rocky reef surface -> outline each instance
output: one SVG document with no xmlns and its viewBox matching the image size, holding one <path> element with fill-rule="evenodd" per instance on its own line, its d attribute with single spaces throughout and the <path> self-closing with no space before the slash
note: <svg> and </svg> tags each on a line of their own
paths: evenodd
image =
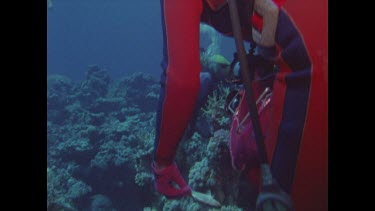
<svg viewBox="0 0 375 211">
<path fill-rule="evenodd" d="M 85 80 L 76 82 L 62 75 L 49 75 L 47 81 L 47 210 L 190 210 L 251 210 L 255 201 L 251 199 L 255 192 L 239 172 L 234 171 L 231 166 L 228 146 L 229 128 L 229 116 L 225 114 L 223 108 L 227 91 L 223 86 L 208 96 L 207 104 L 199 110 L 197 122 L 192 129 L 192 133 L 184 137 L 180 145 L 176 160 L 183 176 L 194 190 L 205 193 L 209 193 L 223 205 L 221 208 L 214 208 L 195 201 L 190 197 L 186 197 L 180 200 L 168 200 L 154 190 L 152 174 L 150 166 L 152 158 L 155 133 L 155 121 L 159 90 L 159 82 L 148 74 L 138 72 L 126 77 L 114 80 L 109 76 L 107 71 L 96 66 L 90 66 L 86 72 Z"/>
</svg>

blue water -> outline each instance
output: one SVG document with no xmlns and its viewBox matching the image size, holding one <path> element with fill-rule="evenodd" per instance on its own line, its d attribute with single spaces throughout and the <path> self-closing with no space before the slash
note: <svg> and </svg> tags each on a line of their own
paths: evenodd
<svg viewBox="0 0 375 211">
<path fill-rule="evenodd" d="M 160 9 L 159 1 L 139 0 L 135 1 L 121 0 L 54 0 L 52 9 L 48 9 L 47 14 L 47 70 L 48 74 L 62 74 L 76 80 L 82 80 L 89 65 L 96 64 L 103 68 L 107 69 L 113 78 L 121 77 L 139 71 L 149 73 L 158 78 L 161 71 L 160 64 L 162 52 L 162 35 Z M 221 44 L 221 52 L 230 62 L 234 51 L 234 39 L 223 37 Z"/>
</svg>

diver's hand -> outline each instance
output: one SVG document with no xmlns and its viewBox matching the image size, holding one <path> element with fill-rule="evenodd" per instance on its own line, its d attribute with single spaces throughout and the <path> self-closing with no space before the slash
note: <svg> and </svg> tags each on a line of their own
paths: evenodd
<svg viewBox="0 0 375 211">
<path fill-rule="evenodd" d="M 175 162 L 174 162 L 170 165 L 159 169 L 154 161 L 151 165 L 154 174 L 155 180 L 154 182 L 156 190 L 161 193 L 165 195 L 168 199 L 175 198 L 180 198 L 184 196 L 191 195 L 192 192 L 191 189 L 186 183 L 181 175 Z M 177 187 L 172 183 L 176 183 L 179 187 Z"/>
</svg>

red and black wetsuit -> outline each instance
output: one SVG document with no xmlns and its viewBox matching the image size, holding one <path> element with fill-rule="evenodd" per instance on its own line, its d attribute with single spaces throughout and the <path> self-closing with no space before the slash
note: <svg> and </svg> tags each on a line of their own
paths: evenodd
<svg viewBox="0 0 375 211">
<path fill-rule="evenodd" d="M 164 37 L 163 59 L 162 64 L 163 72 L 161 78 L 161 88 L 157 118 L 157 132 L 155 142 L 155 159 L 159 164 L 170 165 L 174 159 L 178 145 L 187 126 L 195 105 L 199 89 L 199 77 L 201 68 L 199 54 L 199 23 L 204 22 L 212 26 L 221 33 L 231 36 L 232 32 L 229 10 L 226 6 L 216 12 L 212 11 L 205 0 L 178 1 L 174 0 L 161 0 L 163 33 Z M 278 63 L 280 70 L 275 79 L 273 87 L 273 106 L 274 128 L 273 135 L 267 136 L 267 148 L 272 159 L 271 167 L 272 173 L 285 191 L 291 191 L 297 163 L 302 136 L 305 124 L 309 99 L 312 68 L 312 63 L 301 35 L 295 25 L 284 10 L 280 10 L 275 39 L 279 54 Z M 245 26 L 248 21 L 245 14 L 240 11 L 241 25 Z M 252 17 L 254 26 L 260 28 L 261 24 L 259 17 Z M 244 29 L 244 39 L 249 41 L 249 37 Z M 285 1 L 276 1 L 279 7 Z"/>
</svg>

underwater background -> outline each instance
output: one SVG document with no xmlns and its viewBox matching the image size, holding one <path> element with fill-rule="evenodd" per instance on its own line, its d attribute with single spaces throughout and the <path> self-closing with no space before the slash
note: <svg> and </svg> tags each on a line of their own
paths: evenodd
<svg viewBox="0 0 375 211">
<path fill-rule="evenodd" d="M 219 84 L 214 91 L 210 92 L 196 113 L 194 124 L 190 125 L 180 145 L 176 160 L 184 178 L 194 190 L 210 194 L 222 204 L 221 208 L 210 207 L 195 201 L 189 196 L 180 200 L 168 200 L 154 190 L 150 165 L 154 141 L 156 108 L 159 94 L 159 77 L 162 70 L 160 64 L 162 56 L 162 39 L 160 5 L 160 1 L 90 0 L 49 0 L 47 11 L 47 210 L 222 210 L 253 210 L 256 192 L 243 176 L 231 168 L 228 144 L 230 118 L 224 111 L 225 98 L 229 92 L 229 88 L 224 84 Z M 205 26 L 201 26 L 202 66 L 207 69 L 216 69 L 210 56 L 222 55 L 221 60 L 231 61 L 235 49 L 234 40 L 220 35 Z"/>
<path fill-rule="evenodd" d="M 160 64 L 162 57 L 162 35 L 161 20 L 160 1 L 154 1 L 140 0 L 136 1 L 120 0 L 52 0 L 52 6 L 47 9 L 47 68 L 48 74 L 63 74 L 74 80 L 82 80 L 84 77 L 84 72 L 89 64 L 96 64 L 107 69 L 110 76 L 115 78 L 139 71 L 148 73 L 155 77 L 159 78 L 161 71 Z M 218 34 L 221 40 L 220 46 L 222 50 L 221 52 L 228 60 L 232 60 L 235 49 L 234 40 Z M 203 37 L 201 40 L 202 47 L 207 46 L 207 40 Z"/>
</svg>

